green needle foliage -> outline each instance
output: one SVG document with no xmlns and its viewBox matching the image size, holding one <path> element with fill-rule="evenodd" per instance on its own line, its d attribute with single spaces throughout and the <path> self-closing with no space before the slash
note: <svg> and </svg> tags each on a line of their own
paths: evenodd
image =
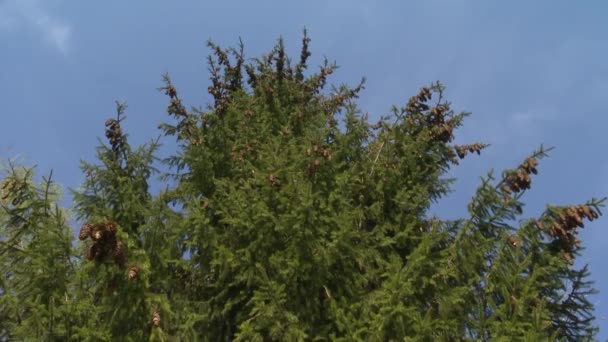
<svg viewBox="0 0 608 342">
<path fill-rule="evenodd" d="M 159 125 L 164 134 L 177 141 L 177 150 L 165 160 L 158 159 L 159 138 L 134 149 L 121 128 L 126 105 L 117 103 L 117 116 L 106 121 L 106 142 L 97 147 L 97 163 L 82 163 L 85 183 L 73 192 L 75 217 L 82 223 L 76 244 L 66 220 L 66 211 L 58 206 L 60 196 L 49 176 L 36 186 L 31 169 L 9 165 L 1 185 L 0 236 L 0 340 L 113 341 L 394 341 L 591 340 L 597 331 L 588 295 L 594 293 L 587 268 L 573 265 L 582 248 L 576 234 L 585 221 L 599 218 L 602 199 L 577 205 L 551 206 L 538 218 L 522 218 L 522 199 L 548 150 L 541 147 L 514 169 L 485 176 L 468 206 L 468 216 L 452 222 L 428 216 L 429 207 L 452 190 L 448 171 L 469 154 L 482 152 L 486 144 L 453 145 L 454 134 L 468 113 L 455 113 L 444 97 L 444 88 L 439 82 L 423 88 L 405 104 L 373 124 L 354 104 L 364 85 L 326 87 L 337 66 L 326 61 L 316 72 L 308 72 L 309 38 L 304 34 L 301 53 L 295 64 L 287 57 L 282 40 L 265 56 L 246 61 L 242 46 L 226 49 L 209 42 L 212 53 L 208 61 L 213 101 L 207 109 L 187 109 L 167 74 L 162 89 L 169 97 L 169 122 Z M 155 195 L 150 189 L 151 182 L 161 182 L 163 190 Z"/>
</svg>

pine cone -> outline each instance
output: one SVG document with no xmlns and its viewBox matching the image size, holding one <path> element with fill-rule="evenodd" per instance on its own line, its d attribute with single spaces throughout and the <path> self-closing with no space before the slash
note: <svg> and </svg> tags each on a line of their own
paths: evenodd
<svg viewBox="0 0 608 342">
<path fill-rule="evenodd" d="M 94 241 L 99 241 L 104 238 L 104 231 L 103 227 L 99 225 L 96 225 L 92 227 L 91 232 L 91 237 L 93 240 Z"/>
<path fill-rule="evenodd" d="M 90 237 L 91 235 L 92 226 L 89 224 L 83 224 L 81 227 L 79 234 L 79 240 L 84 240 Z"/>
<path fill-rule="evenodd" d="M 128 278 L 130 281 L 134 280 L 137 276 L 137 275 L 140 270 L 140 268 L 136 265 L 132 266 L 131 266 L 128 273 Z"/>
<path fill-rule="evenodd" d="M 107 119 L 105 123 L 105 126 L 108 127 L 112 127 L 116 125 L 117 123 L 118 122 L 114 119 Z"/>
<path fill-rule="evenodd" d="M 112 252 L 114 260 L 117 265 L 122 266 L 126 263 L 126 259 L 124 251 L 124 247 L 121 241 L 117 241 L 113 248 Z"/>
<path fill-rule="evenodd" d="M 169 84 L 166 89 L 166 94 L 173 98 L 177 96 L 177 93 L 175 87 L 173 85 Z"/>
<path fill-rule="evenodd" d="M 520 237 L 516 234 L 512 234 L 514 235 L 509 236 L 508 240 L 511 245 L 511 246 L 516 247 L 520 247 L 522 242 Z"/>
<path fill-rule="evenodd" d="M 544 223 L 540 221 L 536 221 L 535 224 L 536 225 L 538 229 L 543 230 L 545 229 L 545 227 Z"/>
<path fill-rule="evenodd" d="M 154 311 L 153 315 L 152 316 L 152 321 L 153 325 L 157 327 L 159 326 L 161 322 L 160 313 L 158 311 Z"/>
<path fill-rule="evenodd" d="M 271 174 L 269 176 L 269 181 L 271 185 L 272 186 L 276 186 L 279 182 L 278 178 L 275 175 Z"/>
<path fill-rule="evenodd" d="M 116 224 L 112 222 L 107 222 L 103 223 L 98 223 L 93 225 L 89 225 L 90 227 L 90 234 L 91 238 L 95 241 L 106 240 L 112 240 L 115 236 L 117 229 Z"/>
<path fill-rule="evenodd" d="M 106 230 L 112 235 L 115 235 L 117 231 L 117 228 L 115 223 L 113 222 L 107 222 L 105 225 Z"/>
<path fill-rule="evenodd" d="M 91 245 L 87 251 L 86 255 L 86 259 L 90 261 L 97 258 L 101 255 L 101 246 L 97 243 L 95 243 Z"/>
</svg>

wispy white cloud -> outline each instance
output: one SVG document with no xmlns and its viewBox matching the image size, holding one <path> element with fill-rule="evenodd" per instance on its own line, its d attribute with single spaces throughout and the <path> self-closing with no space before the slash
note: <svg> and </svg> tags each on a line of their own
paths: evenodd
<svg viewBox="0 0 608 342">
<path fill-rule="evenodd" d="M 36 31 L 46 43 L 58 50 L 61 54 L 66 55 L 69 53 L 70 45 L 70 40 L 72 33 L 72 28 L 58 17 L 54 16 L 50 13 L 42 6 L 42 2 L 38 0 L 6 0 L 0 3 L 0 30 L 5 31 L 14 31 L 22 28 Z"/>
</svg>

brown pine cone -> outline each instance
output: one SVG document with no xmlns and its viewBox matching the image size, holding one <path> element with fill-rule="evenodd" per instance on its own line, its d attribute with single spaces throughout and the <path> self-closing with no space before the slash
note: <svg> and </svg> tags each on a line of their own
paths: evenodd
<svg viewBox="0 0 608 342">
<path fill-rule="evenodd" d="M 134 280 L 137 276 L 137 275 L 140 270 L 140 268 L 136 265 L 132 266 L 131 266 L 128 273 L 128 278 L 130 281 Z"/>
<path fill-rule="evenodd" d="M 102 250 L 101 251 L 101 246 L 97 243 L 93 243 L 88 249 L 86 255 L 86 259 L 90 261 L 94 259 L 98 259 L 101 254 Z"/>
<path fill-rule="evenodd" d="M 104 238 L 104 227 L 98 224 L 95 225 L 91 227 L 91 237 L 94 241 L 98 241 Z"/>
<path fill-rule="evenodd" d="M 117 228 L 115 223 L 113 222 L 107 222 L 105 225 L 106 230 L 112 235 L 115 235 L 117 231 Z"/>
<path fill-rule="evenodd" d="M 126 256 L 125 256 L 123 243 L 121 241 L 117 241 L 113 248 L 112 252 L 114 260 L 117 265 L 122 266 L 125 264 L 126 260 Z"/>
<path fill-rule="evenodd" d="M 153 325 L 157 327 L 159 326 L 161 322 L 160 313 L 158 311 L 154 311 L 153 315 L 152 316 L 152 321 Z"/>
<path fill-rule="evenodd" d="M 91 235 L 92 226 L 89 224 L 83 224 L 81 227 L 79 234 L 79 240 L 84 240 L 90 237 Z"/>
</svg>

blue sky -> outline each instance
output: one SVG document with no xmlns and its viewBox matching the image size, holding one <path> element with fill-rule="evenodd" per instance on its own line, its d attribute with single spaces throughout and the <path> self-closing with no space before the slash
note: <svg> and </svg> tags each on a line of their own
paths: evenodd
<svg viewBox="0 0 608 342">
<path fill-rule="evenodd" d="M 78 158 L 92 160 L 98 137 L 103 137 L 103 121 L 114 113 L 114 100 L 128 101 L 126 128 L 133 144 L 142 143 L 159 133 L 155 127 L 166 118 L 167 98 L 155 89 L 161 85 L 161 74 L 168 71 L 188 105 L 204 105 L 211 99 L 206 93 L 208 78 L 205 61 L 208 51 L 204 44 L 209 38 L 222 45 L 235 45 L 242 36 L 249 58 L 269 50 L 281 35 L 293 57 L 299 52 L 302 28 L 307 27 L 312 39 L 312 65 L 320 64 L 324 55 L 341 65 L 333 82 L 357 82 L 363 75 L 369 80 L 358 104 L 373 117 L 388 113 L 391 104 L 402 104 L 421 87 L 439 79 L 447 86 L 447 95 L 456 109 L 473 112 L 458 135 L 457 143 L 479 141 L 493 144 L 481 157 L 471 157 L 454 170 L 457 191 L 432 210 L 447 219 L 463 215 L 468 201 L 484 173 L 517 165 L 526 155 L 541 144 L 556 146 L 550 158 L 541 162 L 540 173 L 533 181 L 533 189 L 526 197 L 526 216 L 539 215 L 546 203 L 571 204 L 608 195 L 608 159 L 604 153 L 605 133 L 608 123 L 604 100 L 608 91 L 608 1 L 466 1 L 462 0 L 390 1 L 327 0 L 323 1 L 134 1 L 0 0 L 0 158 L 5 159 L 19 155 L 26 164 L 37 164 L 39 174 L 54 170 L 55 179 L 66 187 L 76 187 L 82 180 L 78 167 Z M 581 234 L 586 250 L 580 261 L 589 263 L 600 295 L 594 297 L 602 339 L 608 338 L 608 274 L 602 265 L 608 257 L 606 219 L 588 224 Z"/>
</svg>

